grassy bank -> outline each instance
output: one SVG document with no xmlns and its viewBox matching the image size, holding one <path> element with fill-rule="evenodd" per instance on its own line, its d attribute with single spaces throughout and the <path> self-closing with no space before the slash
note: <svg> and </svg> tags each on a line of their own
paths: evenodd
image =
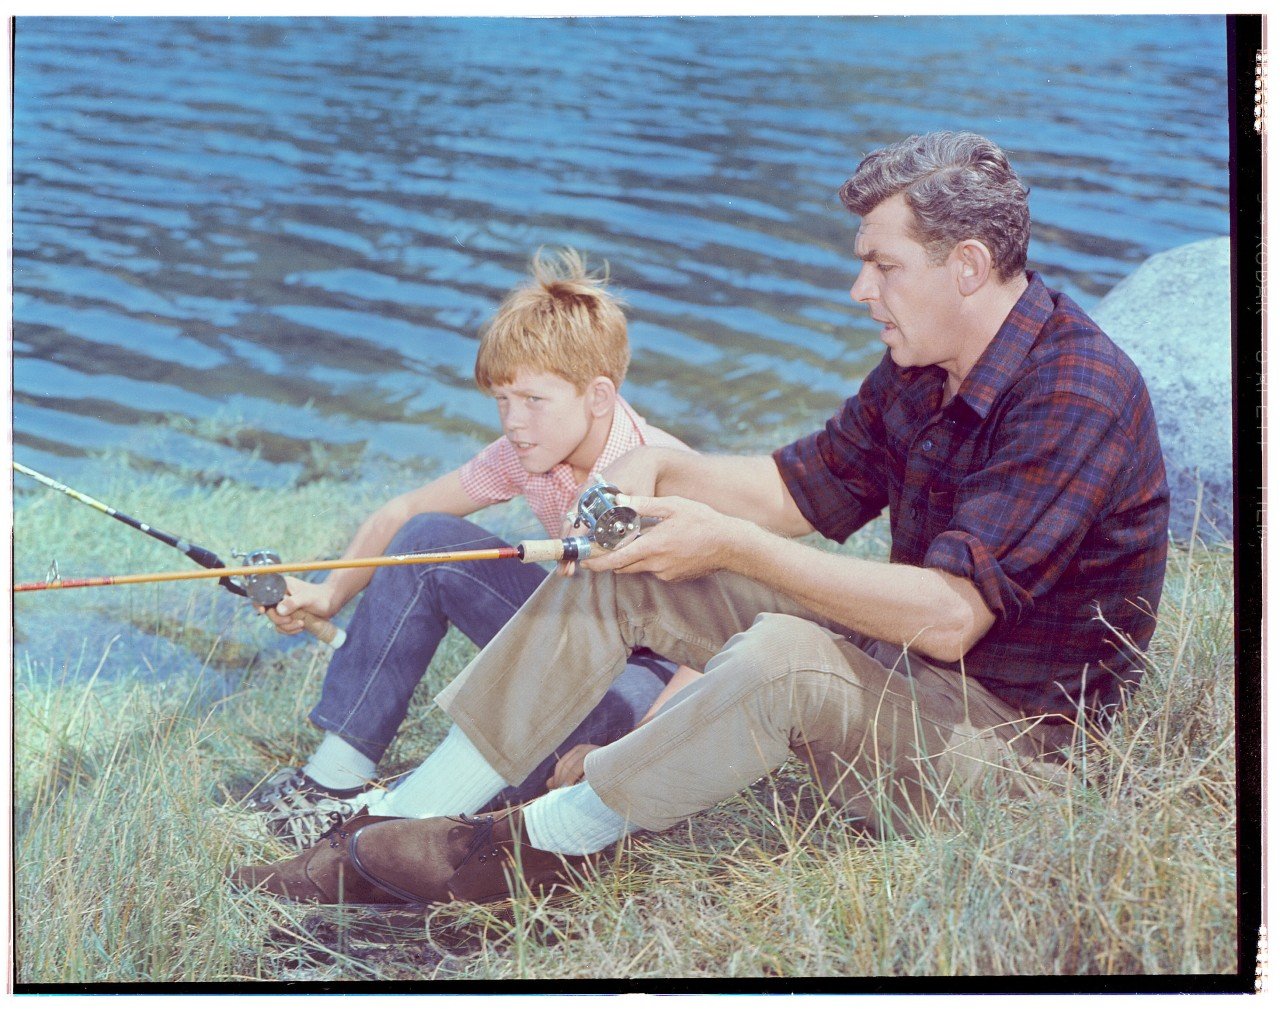
<svg viewBox="0 0 1280 1009">
<path fill-rule="evenodd" d="M 48 593 L 18 600 L 14 619 L 19 640 L 37 626 L 58 628 L 59 648 L 20 658 L 15 673 L 15 871 L 17 980 L 28 983 L 279 980 L 348 981 L 492 980 L 1225 973 L 1236 969 L 1232 558 L 1228 550 L 1183 549 L 1172 555 L 1150 673 L 1119 728 L 1089 755 L 1089 776 L 1036 799 L 971 804 L 963 831 L 869 844 L 820 807 L 799 768 L 789 766 L 747 792 L 665 833 L 631 838 L 599 881 L 562 904 L 520 901 L 505 920 L 484 909 L 445 906 L 427 914 L 377 915 L 355 909 L 317 909 L 231 894 L 220 881 L 228 866 L 280 856 L 284 851 L 251 839 L 222 805 L 279 765 L 303 757 L 319 734 L 304 721 L 325 669 L 326 652 L 314 643 L 287 648 L 242 604 L 208 584 Z M 383 489 L 358 491 L 325 477 L 279 492 L 211 485 L 192 495 L 181 478 L 121 473 L 97 495 L 211 546 L 285 544 L 291 558 L 330 554 Z M 17 579 L 42 578 L 54 543 L 64 575 L 181 568 L 184 559 L 89 510 L 46 493 L 19 496 L 15 509 Z M 450 635 L 383 770 L 414 766 L 446 730 L 429 699 L 473 654 L 469 643 Z M 884 535 L 873 528 L 850 548 L 880 556 Z M 86 645 L 85 616 L 112 630 Z M 181 661 L 155 669 L 156 641 Z M 524 517 L 512 510 L 502 520 L 523 534 Z"/>
</svg>

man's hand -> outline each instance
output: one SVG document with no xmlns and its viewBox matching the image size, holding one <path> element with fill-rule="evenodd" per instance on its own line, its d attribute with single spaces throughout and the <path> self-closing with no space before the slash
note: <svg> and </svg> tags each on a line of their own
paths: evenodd
<svg viewBox="0 0 1280 1009">
<path fill-rule="evenodd" d="M 584 779 L 584 761 L 587 754 L 600 747 L 594 744 L 582 743 L 576 745 L 560 757 L 551 776 L 547 780 L 546 785 L 549 790 L 572 785 Z"/>
<path fill-rule="evenodd" d="M 564 538 L 585 535 L 586 529 L 573 526 L 577 502 L 589 487 L 601 482 L 613 484 L 624 494 L 638 493 L 652 496 L 656 480 L 658 464 L 656 453 L 642 445 L 621 456 L 604 474 L 593 470 L 586 481 L 580 485 L 574 498 L 575 508 L 567 514 L 560 533 Z M 561 576 L 571 576 L 576 572 L 578 561 L 560 561 L 555 571 Z"/>
<path fill-rule="evenodd" d="M 581 566 L 595 572 L 612 571 L 629 574 L 647 572 L 667 581 L 681 581 L 699 577 L 730 566 L 735 550 L 756 528 L 751 523 L 724 515 L 701 503 L 677 497 L 654 498 L 628 495 L 624 500 L 642 516 L 661 520 L 630 543 L 616 550 L 596 552 Z"/>
<path fill-rule="evenodd" d="M 332 591 L 325 583 L 315 584 L 285 575 L 286 595 L 275 608 L 269 609 L 259 606 L 258 611 L 267 615 L 280 633 L 294 635 L 306 629 L 298 613 L 303 610 L 327 620 L 334 616 L 340 607 L 335 604 Z"/>
</svg>

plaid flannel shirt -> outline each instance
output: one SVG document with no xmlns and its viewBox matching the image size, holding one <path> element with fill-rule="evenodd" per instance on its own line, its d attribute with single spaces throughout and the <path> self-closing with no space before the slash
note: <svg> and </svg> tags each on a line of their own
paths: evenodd
<svg viewBox="0 0 1280 1009">
<path fill-rule="evenodd" d="M 1153 633 L 1166 562 L 1169 495 L 1153 411 L 1144 382 L 1131 360 L 1066 296 L 1050 290 L 1031 272 L 1028 287 L 951 402 L 943 404 L 945 373 L 938 367 L 898 369 L 887 355 L 824 429 L 774 452 L 781 475 L 804 516 L 821 534 L 840 542 L 888 506 L 892 539 L 891 562 L 947 571 L 971 581 L 997 619 L 957 668 L 1027 714 L 1093 714 L 1116 705 L 1142 675 L 1141 655 Z"/>
</svg>

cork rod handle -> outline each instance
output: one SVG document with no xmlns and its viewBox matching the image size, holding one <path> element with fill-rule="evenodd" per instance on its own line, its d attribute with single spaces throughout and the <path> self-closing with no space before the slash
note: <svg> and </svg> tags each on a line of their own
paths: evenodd
<svg viewBox="0 0 1280 1009">
<path fill-rule="evenodd" d="M 331 649 L 336 650 L 344 644 L 347 636 L 345 631 L 330 622 L 302 609 L 299 614 L 307 631 Z"/>
</svg>

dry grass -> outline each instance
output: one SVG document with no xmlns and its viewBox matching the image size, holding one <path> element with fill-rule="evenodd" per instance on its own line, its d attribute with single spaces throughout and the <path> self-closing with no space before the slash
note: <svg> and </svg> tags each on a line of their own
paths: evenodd
<svg viewBox="0 0 1280 1009">
<path fill-rule="evenodd" d="M 1174 553 L 1147 680 L 1115 732 L 1088 751 L 1088 775 L 1032 800 L 966 802 L 962 829 L 871 843 L 818 801 L 799 767 L 788 766 L 754 788 L 664 833 L 629 838 L 606 871 L 580 893 L 557 903 L 520 899 L 507 911 L 452 906 L 386 917 L 355 909 L 317 909 L 228 893 L 221 876 L 230 865 L 279 854 L 250 839 L 220 803 L 311 748 L 318 734 L 304 720 L 324 672 L 325 652 L 315 644 L 282 650 L 251 612 L 205 587 L 99 597 L 92 604 L 124 630 L 121 639 L 91 655 L 70 632 L 57 662 L 18 664 L 15 687 L 16 978 L 26 984 L 271 981 L 469 982 L 478 990 L 503 980 L 901 978 L 1053 975 L 1232 974 L 1236 969 L 1235 757 L 1232 554 L 1201 549 Z M 296 543 L 295 556 L 323 553 L 368 505 L 319 480 L 285 492 L 234 490 L 228 519 Z M 19 577 L 44 574 L 32 542 L 84 542 L 89 564 L 101 550 L 103 517 L 19 499 L 16 512 Z M 428 697 L 464 665 L 472 646 L 451 636 L 384 767 L 412 767 L 446 729 Z M 228 541 L 203 508 L 160 482 L 135 492 L 152 505 L 170 490 L 169 522 L 199 539 Z M 178 672 L 160 679 L 140 658 L 143 639 L 163 639 L 188 659 Z M 19 601 L 15 621 L 66 618 L 88 599 L 62 592 L 63 600 Z M 159 565 L 141 545 L 125 566 Z"/>
</svg>

